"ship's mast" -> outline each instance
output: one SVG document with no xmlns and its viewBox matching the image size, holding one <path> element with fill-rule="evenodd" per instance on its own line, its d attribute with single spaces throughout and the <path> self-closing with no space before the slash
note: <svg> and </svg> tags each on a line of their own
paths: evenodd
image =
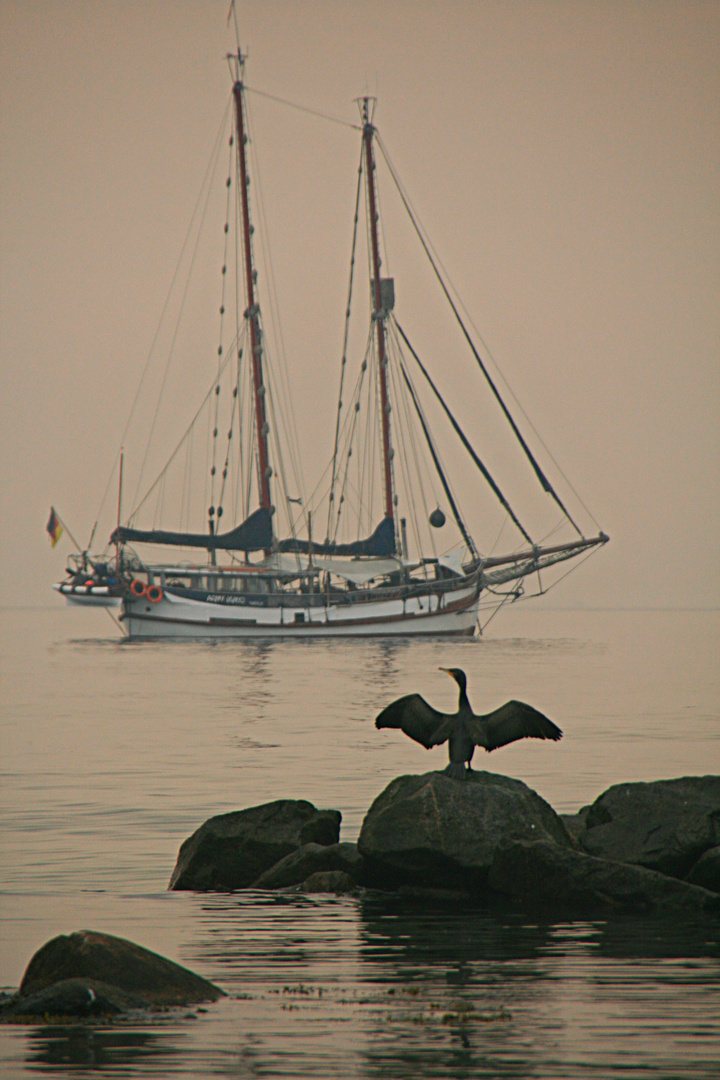
<svg viewBox="0 0 720 1080">
<path fill-rule="evenodd" d="M 375 129 L 370 120 L 370 104 L 373 99 L 363 98 L 361 102 L 363 125 L 363 140 L 366 168 L 369 224 L 370 229 L 374 311 L 373 315 L 376 325 L 380 393 L 385 502 L 385 517 L 394 520 L 394 500 L 392 470 L 392 452 L 390 436 L 390 404 L 388 391 L 385 319 L 386 315 L 382 300 L 381 263 L 378 238 L 378 219 L 373 142 Z"/>
<path fill-rule="evenodd" d="M 246 156 L 247 135 L 244 114 L 244 84 L 242 80 L 245 58 L 238 50 L 237 61 L 237 77 L 233 89 L 235 104 L 240 193 L 242 217 L 247 308 L 244 315 L 249 322 L 258 453 L 258 477 L 260 506 L 272 514 L 270 483 L 272 472 L 269 461 L 268 442 L 269 427 L 266 412 L 266 390 L 263 377 L 263 342 L 260 320 L 260 309 L 255 297 L 256 272 L 254 266 L 251 238 L 252 234 L 249 206 L 249 181 Z"/>
</svg>

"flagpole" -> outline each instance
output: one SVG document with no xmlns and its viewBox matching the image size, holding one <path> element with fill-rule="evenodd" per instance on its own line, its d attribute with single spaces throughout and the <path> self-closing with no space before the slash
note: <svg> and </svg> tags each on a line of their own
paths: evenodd
<svg viewBox="0 0 720 1080">
<path fill-rule="evenodd" d="M 119 539 L 119 532 L 121 520 L 122 487 L 123 481 L 124 451 L 121 447 L 120 456 L 119 471 L 118 494 L 117 523 L 117 528 L 116 535 Z M 118 538 L 116 541 L 116 579 L 119 579 L 120 567 L 120 542 Z"/>
</svg>

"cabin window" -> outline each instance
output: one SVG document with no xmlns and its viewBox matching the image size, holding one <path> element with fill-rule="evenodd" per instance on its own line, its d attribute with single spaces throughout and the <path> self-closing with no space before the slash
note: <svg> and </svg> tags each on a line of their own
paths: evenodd
<svg viewBox="0 0 720 1080">
<path fill-rule="evenodd" d="M 270 583 L 267 579 L 259 578 L 249 578 L 246 582 L 246 589 L 248 593 L 259 594 L 266 594 L 270 592 Z"/>
<path fill-rule="evenodd" d="M 169 577 L 164 579 L 164 584 L 171 589 L 186 589 L 192 586 L 192 579 L 183 579 L 176 577 Z"/>
<path fill-rule="evenodd" d="M 296 612 L 294 615 L 294 623 L 305 623 L 305 612 Z"/>
</svg>

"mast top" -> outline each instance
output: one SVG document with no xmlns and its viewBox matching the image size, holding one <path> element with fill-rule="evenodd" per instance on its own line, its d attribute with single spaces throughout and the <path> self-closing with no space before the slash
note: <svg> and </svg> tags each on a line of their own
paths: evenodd
<svg viewBox="0 0 720 1080">
<path fill-rule="evenodd" d="M 228 53 L 226 56 L 235 85 L 244 86 L 244 68 L 248 53 L 244 54 L 239 46 L 235 53 Z"/>
<path fill-rule="evenodd" d="M 371 131 L 375 130 L 372 122 L 377 101 L 377 97 L 363 96 L 356 99 L 363 123 L 365 129 Z"/>
</svg>

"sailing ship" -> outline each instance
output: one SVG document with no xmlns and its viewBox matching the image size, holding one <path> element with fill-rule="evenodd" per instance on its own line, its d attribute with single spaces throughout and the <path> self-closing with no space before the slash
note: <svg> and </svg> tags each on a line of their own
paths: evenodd
<svg viewBox="0 0 720 1080">
<path fill-rule="evenodd" d="M 71 603 L 120 608 L 119 621 L 129 639 L 474 635 L 481 613 L 522 597 L 528 580 L 545 592 L 544 574 L 554 566 L 593 552 L 609 539 L 603 532 L 588 536 L 579 528 L 525 439 L 470 332 L 373 124 L 375 100 L 360 98 L 360 154 L 338 400 L 330 462 L 311 496 L 297 498 L 300 454 L 278 435 L 285 412 L 275 399 L 280 379 L 274 377 L 256 261 L 257 242 L 251 195 L 251 151 L 244 55 L 238 50 L 230 59 L 232 76 L 230 154 L 237 178 L 227 177 L 221 325 L 228 327 L 228 301 L 234 297 L 227 276 L 229 234 L 236 236 L 238 277 L 235 326 L 222 329 L 216 368 L 205 400 L 166 464 L 127 516 L 122 516 L 123 455 L 120 459 L 117 521 L 103 553 L 91 555 L 88 548 L 70 556 L 66 578 L 53 587 Z M 378 157 L 383 157 L 459 332 L 528 469 L 560 521 L 540 540 L 534 539 L 443 397 L 428 361 L 422 359 L 396 314 L 395 279 L 385 275 L 378 181 Z M 500 554 L 481 548 L 474 539 L 429 420 L 431 410 L 451 432 L 477 472 L 470 500 L 476 502 L 481 487 L 501 517 L 501 531 L 514 530 L 515 548 Z M 355 382 L 351 383 L 351 315 L 357 305 L 356 264 L 360 247 L 366 252 L 369 288 L 364 292 L 365 330 L 358 346 Z M 200 441 L 201 416 L 207 416 L 205 441 L 208 451 L 197 513 L 189 492 L 197 473 L 193 448 Z M 169 491 L 181 488 L 177 517 L 168 519 Z M 227 530 L 220 524 L 225 513 L 238 523 Z M 570 538 L 558 541 L 560 526 L 570 529 Z M 361 237 L 361 203 L 365 209 L 365 238 Z"/>
</svg>

